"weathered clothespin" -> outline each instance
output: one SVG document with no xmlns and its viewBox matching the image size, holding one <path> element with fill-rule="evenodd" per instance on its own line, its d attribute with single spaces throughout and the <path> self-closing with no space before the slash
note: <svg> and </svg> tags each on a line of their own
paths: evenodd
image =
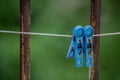
<svg viewBox="0 0 120 80">
<path fill-rule="evenodd" d="M 84 27 L 83 27 L 79 25 L 75 27 L 73 31 L 73 35 L 71 43 L 68 51 L 67 58 L 74 58 L 75 56 L 76 62 L 76 67 L 82 67 L 83 65 L 83 56 L 85 56 L 86 60 L 86 66 L 88 67 L 92 67 L 93 66 L 93 62 L 92 47 L 92 37 L 94 33 L 94 32 L 93 28 L 89 25 L 88 25 Z"/>
</svg>

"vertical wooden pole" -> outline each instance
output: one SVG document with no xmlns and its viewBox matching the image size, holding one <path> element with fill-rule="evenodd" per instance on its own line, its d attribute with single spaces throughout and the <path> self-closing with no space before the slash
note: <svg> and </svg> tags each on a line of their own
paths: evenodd
<svg viewBox="0 0 120 80">
<path fill-rule="evenodd" d="M 20 37 L 20 80 L 30 80 L 30 35 L 21 34 Z M 30 0 L 20 0 L 20 31 L 23 32 L 30 32 Z"/>
<path fill-rule="evenodd" d="M 100 32 L 100 19 L 101 5 L 101 0 L 91 0 L 91 10 L 90 23 L 93 27 L 95 31 L 95 34 L 99 34 Z M 94 55 L 93 53 L 94 62 L 94 66 L 88 70 L 90 70 L 90 79 L 88 80 L 99 80 L 99 56 L 100 42 L 100 38 L 98 37 L 94 37 L 93 42 L 93 51 Z"/>
</svg>

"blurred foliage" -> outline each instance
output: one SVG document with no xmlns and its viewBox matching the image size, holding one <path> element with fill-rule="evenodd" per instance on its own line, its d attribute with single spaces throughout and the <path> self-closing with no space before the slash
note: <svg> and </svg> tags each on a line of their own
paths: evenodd
<svg viewBox="0 0 120 80">
<path fill-rule="evenodd" d="M 76 69 L 74 59 L 66 59 L 66 56 L 71 39 L 67 38 L 52 37 L 38 36 L 31 36 L 31 80 L 88 80 L 88 69 L 85 67 Z M 68 34 L 72 34 L 72 28 L 77 25 L 79 24 L 85 26 L 83 25 L 89 24 L 90 8 L 90 0 L 31 0 L 31 31 L 34 32 L 40 32 L 55 33 Z M 0 80 L 19 80 L 19 35 L 7 34 L 0 33 Z M 120 53 L 119 49 L 120 45 L 120 35 L 116 36 L 101 37 L 100 48 L 100 80 L 120 80 L 120 68 L 119 59 Z M 118 0 L 102 0 L 101 19 L 101 33 L 114 32 L 120 31 L 120 13 L 119 9 L 120 5 L 119 6 L 120 1 Z M 19 31 L 19 0 L 0 0 L 0 29 L 7 30 L 12 30 Z"/>
</svg>

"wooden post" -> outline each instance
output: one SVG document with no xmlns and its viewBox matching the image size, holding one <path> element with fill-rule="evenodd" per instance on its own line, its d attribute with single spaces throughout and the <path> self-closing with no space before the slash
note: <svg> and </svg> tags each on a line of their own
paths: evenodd
<svg viewBox="0 0 120 80">
<path fill-rule="evenodd" d="M 21 34 L 20 37 L 20 80 L 30 80 L 30 35 Z M 20 0 L 20 31 L 23 32 L 30 32 L 30 0 Z"/>
<path fill-rule="evenodd" d="M 89 69 L 90 71 L 89 72 L 90 76 L 89 80 L 99 80 L 99 56 L 100 42 L 100 38 L 98 37 L 94 37 L 93 42 L 93 53 L 94 63 L 93 67 Z M 99 34 L 100 32 L 100 19 L 101 5 L 101 0 L 91 0 L 91 10 L 90 23 L 93 27 L 95 31 L 95 34 Z"/>
</svg>

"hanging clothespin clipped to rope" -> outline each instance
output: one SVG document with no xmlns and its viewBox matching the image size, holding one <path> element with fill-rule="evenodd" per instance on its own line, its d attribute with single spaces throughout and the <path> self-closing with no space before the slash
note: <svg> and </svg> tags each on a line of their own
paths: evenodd
<svg viewBox="0 0 120 80">
<path fill-rule="evenodd" d="M 73 31 L 73 35 L 71 43 L 68 51 L 67 58 L 75 58 L 76 60 L 76 67 L 82 67 L 83 65 L 83 57 L 85 56 L 86 63 L 86 67 L 92 67 L 93 65 L 93 55 L 92 46 L 93 44 L 92 43 L 93 39 L 92 41 L 93 37 L 94 31 L 92 27 L 93 26 L 87 25 L 84 27 L 83 27 L 79 25 L 75 27 Z"/>
</svg>

